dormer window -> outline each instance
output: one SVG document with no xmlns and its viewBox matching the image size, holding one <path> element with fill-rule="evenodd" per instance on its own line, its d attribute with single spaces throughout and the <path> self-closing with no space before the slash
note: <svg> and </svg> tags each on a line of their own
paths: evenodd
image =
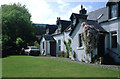
<svg viewBox="0 0 120 79">
<path fill-rule="evenodd" d="M 49 29 L 47 29 L 46 32 L 46 34 L 49 34 Z"/>
<path fill-rule="evenodd" d="M 112 5 L 110 5 L 110 12 L 109 10 L 110 14 L 110 19 L 115 18 L 113 17 L 118 17 L 118 5 L 116 4 Z"/>
<path fill-rule="evenodd" d="M 57 31 L 57 33 L 61 33 L 61 25 L 59 25 Z"/>
<path fill-rule="evenodd" d="M 73 21 L 73 25 L 74 27 L 76 23 L 76 19 L 74 19 Z"/>
</svg>

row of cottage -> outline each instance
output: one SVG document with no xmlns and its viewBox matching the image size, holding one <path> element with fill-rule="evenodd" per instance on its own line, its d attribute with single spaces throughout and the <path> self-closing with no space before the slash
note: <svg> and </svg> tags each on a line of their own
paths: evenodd
<svg viewBox="0 0 120 79">
<path fill-rule="evenodd" d="M 69 38 L 70 40 L 71 38 L 71 46 L 72 50 L 73 51 L 69 52 L 71 59 L 80 61 L 89 62 L 93 62 L 97 61 L 95 59 L 102 62 L 103 63 L 109 64 L 120 63 L 120 0 L 118 0 L 115 2 L 111 2 L 111 0 L 109 0 L 106 5 L 105 7 L 104 7 L 88 13 L 87 12 L 83 6 L 81 6 L 81 11 L 80 9 L 79 14 L 75 13 L 72 13 L 70 17 L 70 21 L 65 20 L 61 20 L 60 17 L 57 18 L 56 25 L 46 25 L 46 32 L 43 36 L 40 43 L 41 47 L 41 52 L 45 51 L 44 52 L 44 55 L 49 54 L 53 56 L 57 56 L 57 52 L 67 51 L 63 41 L 65 40 L 67 43 Z M 74 53 L 77 56 L 75 57 L 74 58 Z"/>
</svg>

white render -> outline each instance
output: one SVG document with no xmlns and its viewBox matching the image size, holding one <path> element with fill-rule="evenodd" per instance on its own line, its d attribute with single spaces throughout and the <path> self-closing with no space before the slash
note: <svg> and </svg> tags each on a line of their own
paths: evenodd
<svg viewBox="0 0 120 79">
<path fill-rule="evenodd" d="M 82 33 L 83 32 L 82 28 L 83 29 L 81 26 L 81 25 L 80 21 L 79 24 L 78 24 L 73 32 L 72 36 L 71 34 L 72 41 L 71 45 L 72 49 L 72 53 L 74 50 L 77 56 L 75 60 L 89 62 L 91 62 L 91 55 L 90 54 L 86 54 L 85 50 L 85 46 L 83 40 L 82 43 L 82 47 L 79 47 L 79 40 L 78 35 Z"/>
<path fill-rule="evenodd" d="M 50 54 L 50 43 L 49 42 L 51 41 L 46 41 L 45 38 L 42 37 L 40 44 L 42 46 L 40 48 L 42 49 L 40 50 L 42 54 L 43 50 L 45 51 L 45 54 L 44 55 Z M 44 50 L 43 47 L 43 41 L 44 43 Z"/>
<path fill-rule="evenodd" d="M 58 50 L 59 52 L 58 44 L 58 40 L 61 40 L 61 50 L 60 51 L 62 51 L 66 52 L 66 49 L 63 41 L 65 40 L 67 43 L 69 38 L 70 39 L 71 39 L 69 35 L 70 31 L 66 31 L 68 32 L 64 32 L 59 34 L 53 35 L 53 37 L 56 41 L 56 53 Z"/>
</svg>

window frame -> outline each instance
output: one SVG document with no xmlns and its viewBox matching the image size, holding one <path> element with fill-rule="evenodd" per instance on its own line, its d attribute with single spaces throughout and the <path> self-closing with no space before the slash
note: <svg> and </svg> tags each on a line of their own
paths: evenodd
<svg viewBox="0 0 120 79">
<path fill-rule="evenodd" d="M 112 31 L 114 32 L 111 32 L 111 48 L 117 48 L 117 32 L 116 31 Z M 113 44 L 113 38 L 116 38 L 114 40 L 116 40 Z"/>
<path fill-rule="evenodd" d="M 118 4 L 113 4 L 109 7 L 109 19 L 112 19 L 112 18 L 118 17 Z M 112 11 L 114 10 L 115 14 L 113 15 L 113 12 Z M 114 7 L 117 9 L 114 9 Z M 113 8 L 113 9 L 112 8 Z M 116 14 L 116 15 L 115 15 Z"/>
<path fill-rule="evenodd" d="M 61 40 L 58 40 L 58 50 L 61 51 Z"/>
<path fill-rule="evenodd" d="M 78 42 L 78 47 L 82 47 L 83 46 L 82 39 L 82 34 L 78 34 L 78 40 L 79 44 Z"/>
</svg>

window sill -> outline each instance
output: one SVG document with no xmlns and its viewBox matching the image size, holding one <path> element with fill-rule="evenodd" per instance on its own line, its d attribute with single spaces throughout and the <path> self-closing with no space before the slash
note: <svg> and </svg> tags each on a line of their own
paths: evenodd
<svg viewBox="0 0 120 79">
<path fill-rule="evenodd" d="M 83 50 L 85 48 L 83 47 L 77 47 L 77 50 Z"/>
<path fill-rule="evenodd" d="M 118 19 L 118 17 L 115 17 L 110 19 L 107 21 L 112 21 Z"/>
</svg>

